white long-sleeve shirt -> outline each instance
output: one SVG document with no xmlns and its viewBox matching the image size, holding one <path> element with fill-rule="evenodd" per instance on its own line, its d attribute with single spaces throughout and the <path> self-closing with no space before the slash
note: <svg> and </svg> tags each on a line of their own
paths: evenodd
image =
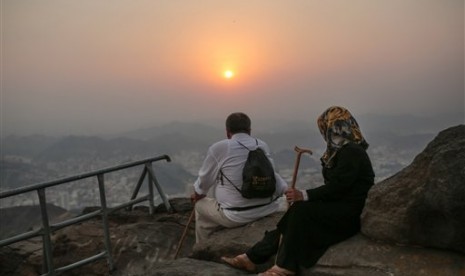
<svg viewBox="0 0 465 276">
<path fill-rule="evenodd" d="M 264 150 L 274 168 L 274 163 L 270 156 L 270 151 L 268 145 L 264 142 L 245 133 L 236 133 L 229 139 L 224 139 L 210 146 L 202 166 L 199 171 L 199 175 L 194 184 L 194 189 L 197 194 L 206 194 L 212 186 L 215 186 L 215 197 L 223 210 L 226 217 L 233 221 L 241 223 L 247 223 L 277 211 L 279 207 L 279 201 L 275 201 L 267 205 L 247 210 L 238 211 L 228 210 L 225 208 L 254 206 L 264 204 L 270 202 L 271 198 L 263 198 L 245 199 L 226 178 L 227 177 L 236 187 L 240 189 L 242 185 L 242 171 L 248 156 L 249 151 L 239 144 L 238 141 L 251 150 L 256 149 L 258 140 L 258 147 Z M 273 199 L 283 194 L 287 188 L 287 184 L 278 173 L 275 172 L 276 184 L 276 190 Z M 222 184 L 220 180 L 220 169 L 226 177 L 223 177 Z"/>
</svg>

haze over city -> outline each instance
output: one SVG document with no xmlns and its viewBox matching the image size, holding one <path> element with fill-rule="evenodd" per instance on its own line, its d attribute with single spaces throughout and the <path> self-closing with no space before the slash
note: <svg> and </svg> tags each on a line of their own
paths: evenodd
<svg viewBox="0 0 465 276">
<path fill-rule="evenodd" d="M 454 123 L 464 123 L 464 0 L 326 1 L 119 1 L 12 1 L 4 0 L 1 4 L 1 134 L 93 135 L 131 130 L 174 121 L 222 122 L 231 111 L 247 112 L 254 121 L 301 120 L 314 124 L 316 117 L 330 105 L 346 106 L 354 115 L 373 114 L 427 116 L 446 113 L 458 114 Z"/>
</svg>

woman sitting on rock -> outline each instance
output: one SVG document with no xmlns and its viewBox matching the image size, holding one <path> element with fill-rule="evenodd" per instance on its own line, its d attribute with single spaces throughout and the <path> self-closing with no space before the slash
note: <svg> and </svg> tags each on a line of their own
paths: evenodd
<svg viewBox="0 0 465 276">
<path fill-rule="evenodd" d="M 222 257 L 223 261 L 234 267 L 251 272 L 256 271 L 256 264 L 264 263 L 277 253 L 275 265 L 259 275 L 270 276 L 278 276 L 295 275 L 301 269 L 313 266 L 329 247 L 354 235 L 360 230 L 360 217 L 368 191 L 374 183 L 374 174 L 369 157 L 366 152 L 368 145 L 362 135 L 357 123 L 348 110 L 342 107 L 329 107 L 318 119 L 318 127 L 327 144 L 327 148 L 321 159 L 323 169 L 324 185 L 316 188 L 306 190 L 288 189 L 285 194 L 288 202 L 292 204 L 277 225 L 277 229 L 265 233 L 265 236 L 245 253 L 232 258 Z"/>
</svg>

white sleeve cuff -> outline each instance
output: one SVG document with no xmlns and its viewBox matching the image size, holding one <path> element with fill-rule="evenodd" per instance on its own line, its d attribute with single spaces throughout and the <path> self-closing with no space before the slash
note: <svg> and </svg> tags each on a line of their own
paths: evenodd
<svg viewBox="0 0 465 276">
<path fill-rule="evenodd" d="M 193 184 L 194 190 L 195 192 L 200 195 L 205 194 L 207 193 L 203 191 L 199 186 L 200 186 L 199 184 L 199 180 L 197 180 L 194 184 L 194 186 Z"/>
<path fill-rule="evenodd" d="M 307 190 L 300 190 L 299 188 L 300 193 L 301 191 L 303 196 L 303 201 L 308 201 L 308 195 L 306 191 Z"/>
</svg>

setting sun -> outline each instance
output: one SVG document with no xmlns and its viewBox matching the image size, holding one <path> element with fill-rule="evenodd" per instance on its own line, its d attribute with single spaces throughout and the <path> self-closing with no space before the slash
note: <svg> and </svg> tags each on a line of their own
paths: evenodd
<svg viewBox="0 0 465 276">
<path fill-rule="evenodd" d="M 224 77 L 228 79 L 230 79 L 234 76 L 234 72 L 230 70 L 226 70 L 224 73 Z"/>
</svg>

